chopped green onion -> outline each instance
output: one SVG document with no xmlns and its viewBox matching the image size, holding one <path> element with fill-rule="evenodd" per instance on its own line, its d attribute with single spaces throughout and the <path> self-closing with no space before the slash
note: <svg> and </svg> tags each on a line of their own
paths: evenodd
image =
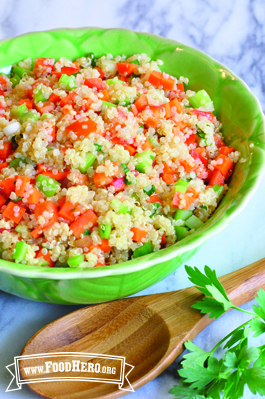
<svg viewBox="0 0 265 399">
<path fill-rule="evenodd" d="M 89 168 L 94 164 L 96 157 L 91 153 L 87 153 L 81 158 L 83 158 L 81 164 L 79 165 L 79 169 L 81 173 L 86 173 Z"/>
<path fill-rule="evenodd" d="M 181 220 L 185 221 L 191 217 L 193 213 L 193 212 L 188 210 L 178 209 L 174 216 L 174 219 L 177 220 Z"/>
<path fill-rule="evenodd" d="M 11 115 L 16 118 L 21 118 L 21 117 L 23 114 L 28 112 L 29 111 L 25 103 L 21 104 L 20 106 L 16 106 L 11 109 Z"/>
<path fill-rule="evenodd" d="M 205 90 L 201 90 L 196 93 L 196 94 L 189 98 L 189 103 L 195 108 L 203 107 L 204 106 L 210 102 L 211 102 L 211 99 L 207 92 Z"/>
<path fill-rule="evenodd" d="M 109 107 L 117 107 L 117 105 L 106 101 L 102 101 L 102 105 L 103 105 L 108 108 Z"/>
<path fill-rule="evenodd" d="M 102 150 L 103 145 L 102 145 L 95 143 L 94 142 L 94 146 L 95 146 L 97 151 L 103 153 L 104 153 Z"/>
<path fill-rule="evenodd" d="M 152 242 L 146 242 L 140 247 L 134 250 L 133 254 L 133 258 L 136 258 L 141 257 L 153 252 L 153 247 L 151 243 Z"/>
<path fill-rule="evenodd" d="M 24 68 L 17 66 L 13 66 L 12 71 L 13 74 L 19 76 L 21 78 L 26 75 L 30 75 L 29 74 L 30 71 Z"/>
<path fill-rule="evenodd" d="M 86 229 L 84 233 L 82 233 L 86 236 L 92 235 L 91 234 L 91 233 L 89 229 Z"/>
<path fill-rule="evenodd" d="M 90 58 L 91 62 L 91 66 L 93 69 L 96 65 L 97 58 L 96 60 L 94 53 L 90 53 L 87 58 Z"/>
<path fill-rule="evenodd" d="M 61 76 L 58 83 L 59 85 L 62 89 L 71 90 L 75 88 L 76 86 L 75 77 L 71 75 L 69 76 L 65 74 L 61 74 L 63 75 Z"/>
<path fill-rule="evenodd" d="M 144 188 L 143 191 L 150 197 L 156 190 L 155 186 L 153 184 L 151 185 L 150 185 Z"/>
<path fill-rule="evenodd" d="M 137 59 L 133 61 L 131 61 L 131 65 L 132 64 L 140 65 L 140 63 Z"/>
<path fill-rule="evenodd" d="M 109 239 L 111 231 L 111 225 L 107 224 L 103 224 L 99 225 L 99 234 L 102 239 Z"/>
<path fill-rule="evenodd" d="M 188 228 L 197 230 L 199 228 L 203 226 L 204 224 L 199 218 L 194 215 L 193 215 L 188 219 L 186 220 L 185 224 Z"/>
<path fill-rule="evenodd" d="M 145 173 L 147 168 L 150 168 L 152 165 L 155 154 L 150 150 L 148 150 L 141 153 L 137 153 L 134 157 L 135 161 L 136 159 L 135 169 L 141 173 Z"/>
<path fill-rule="evenodd" d="M 67 262 L 70 268 L 71 267 L 77 267 L 81 264 L 80 263 L 84 262 L 85 259 L 83 254 L 79 255 L 76 255 L 69 258 Z"/>
<path fill-rule="evenodd" d="M 15 169 L 19 167 L 20 165 L 20 163 L 26 164 L 26 162 L 25 158 L 16 158 L 12 160 L 9 164 L 9 166 Z"/>
<path fill-rule="evenodd" d="M 15 263 L 19 263 L 24 260 L 25 257 L 28 249 L 28 244 L 22 241 L 18 241 L 15 246 L 15 249 L 13 253 L 12 258 L 13 259 L 17 262 Z"/>
<path fill-rule="evenodd" d="M 150 215 L 150 219 L 151 218 L 156 214 L 158 210 L 161 206 L 161 204 L 159 203 L 152 203 L 153 209 L 154 207 L 154 212 Z"/>
<path fill-rule="evenodd" d="M 19 83 L 21 79 L 18 75 L 14 75 L 11 79 L 10 77 L 10 80 L 12 84 L 12 88 L 13 88 Z"/>
<path fill-rule="evenodd" d="M 189 182 L 186 181 L 182 179 L 179 179 L 174 185 L 174 190 L 181 193 L 186 193 L 188 185 L 189 185 Z"/>
<path fill-rule="evenodd" d="M 187 234 L 188 230 L 188 228 L 186 227 L 178 226 L 174 226 L 175 231 L 178 242 L 179 241 L 185 238 Z"/>
<path fill-rule="evenodd" d="M 40 191 L 48 197 L 52 197 L 53 196 L 59 191 L 61 184 L 54 179 L 50 177 L 40 174 L 37 177 L 35 182 Z"/>
</svg>

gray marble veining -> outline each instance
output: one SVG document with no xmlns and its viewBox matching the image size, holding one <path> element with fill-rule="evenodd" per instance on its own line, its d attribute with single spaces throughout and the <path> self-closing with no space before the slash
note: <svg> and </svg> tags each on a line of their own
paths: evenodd
<svg viewBox="0 0 265 399">
<path fill-rule="evenodd" d="M 97 2 L 90 0 L 29 0 L 1 0 L 0 39 L 4 39 L 31 31 L 52 29 L 62 27 L 100 26 L 108 28 L 119 27 L 158 34 L 184 43 L 207 53 L 230 68 L 246 82 L 259 99 L 265 111 L 265 0 L 144 0 L 102 0 Z M 265 189 L 265 178 L 243 212 L 234 219 L 225 230 L 209 240 L 188 263 L 202 268 L 205 263 L 216 269 L 219 276 L 255 261 L 265 256 L 264 243 L 264 231 L 265 211 L 264 207 Z M 4 366 L 13 361 L 13 357 L 19 355 L 23 346 L 36 331 L 53 320 L 78 308 L 73 306 L 64 306 L 32 302 L 0 292 L 0 398 L 23 399 L 38 397 L 26 387 L 19 391 L 11 393 L 4 392 L 9 382 L 9 375 Z M 169 368 L 153 381 L 129 396 L 136 399 L 150 398 L 155 399 L 168 399 L 172 397 L 167 391 L 177 382 L 177 371 L 180 363 L 176 360 Z M 205 349 L 209 349 L 230 330 L 246 320 L 243 314 L 232 312 L 212 324 L 198 336 L 195 342 Z M 182 267 L 166 279 L 140 294 L 149 294 L 173 290 L 188 286 L 189 282 Z M 246 390 L 244 399 L 259 398 Z M 264 338 L 260 337 L 257 344 L 265 344 Z M 250 309 L 252 304 L 247 304 L 245 308 Z"/>
</svg>

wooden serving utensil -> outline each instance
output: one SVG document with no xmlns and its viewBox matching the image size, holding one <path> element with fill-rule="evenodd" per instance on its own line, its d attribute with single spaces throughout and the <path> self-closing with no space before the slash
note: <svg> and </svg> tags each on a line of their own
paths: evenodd
<svg viewBox="0 0 265 399">
<path fill-rule="evenodd" d="M 184 350 L 183 344 L 188 340 L 192 340 L 213 320 L 191 308 L 192 304 L 201 299 L 202 295 L 196 288 L 192 287 L 178 291 L 146 296 L 129 298 L 83 308 L 59 319 L 49 324 L 34 335 L 25 346 L 22 351 L 21 355 L 58 352 L 82 352 L 121 356 L 126 357 L 126 362 L 135 367 L 129 374 L 129 380 L 135 390 L 155 378 L 171 364 Z M 119 390 L 117 384 L 74 381 L 65 381 L 58 382 L 42 382 L 28 384 L 31 389 L 45 397 L 56 399 L 118 398 L 129 392 Z M 237 307 L 253 299 L 258 289 L 265 286 L 265 258 L 219 279 L 229 295 L 230 299 Z M 22 378 L 27 379 L 23 368 L 28 366 L 27 360 L 23 360 L 20 364 L 20 370 Z"/>
</svg>

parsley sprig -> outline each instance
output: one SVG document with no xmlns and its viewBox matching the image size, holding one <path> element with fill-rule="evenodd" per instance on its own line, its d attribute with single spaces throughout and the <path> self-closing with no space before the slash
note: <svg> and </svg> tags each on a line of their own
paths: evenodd
<svg viewBox="0 0 265 399">
<path fill-rule="evenodd" d="M 240 399 L 243 395 L 246 384 L 253 394 L 265 395 L 265 345 L 258 347 L 249 347 L 248 342 L 251 332 L 255 338 L 259 336 L 265 332 L 265 291 L 261 288 L 257 293 L 257 299 L 258 306 L 253 305 L 253 312 L 250 312 L 233 305 L 226 293 L 224 288 L 219 281 L 215 271 L 206 266 L 203 273 L 197 268 L 185 267 L 190 280 L 205 296 L 202 301 L 198 301 L 192 307 L 201 311 L 201 313 L 209 313 L 209 317 L 216 319 L 225 313 L 228 309 L 235 309 L 253 316 L 250 320 L 241 325 L 231 332 L 219 342 L 211 351 L 207 352 L 197 346 L 189 340 L 184 346 L 191 352 L 183 356 L 182 369 L 178 371 L 181 378 L 181 385 L 174 386 L 169 392 L 177 398 L 190 399 L 221 399 Z M 214 355 L 217 349 L 224 344 L 225 356 L 218 360 Z"/>
</svg>

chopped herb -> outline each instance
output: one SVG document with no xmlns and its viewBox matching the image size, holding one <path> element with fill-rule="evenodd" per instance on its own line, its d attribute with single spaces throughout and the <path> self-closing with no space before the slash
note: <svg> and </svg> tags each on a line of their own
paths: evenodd
<svg viewBox="0 0 265 399">
<path fill-rule="evenodd" d="M 144 127 L 143 123 L 140 127 L 140 128 L 144 128 Z"/>
<path fill-rule="evenodd" d="M 128 111 L 131 112 L 131 106 L 129 106 Z"/>
<path fill-rule="evenodd" d="M 18 148 L 18 143 L 19 139 L 21 139 L 23 137 L 21 133 L 20 135 L 16 136 L 12 136 L 11 139 L 12 145 L 12 149 L 15 150 Z"/>
<path fill-rule="evenodd" d="M 94 54 L 92 53 L 88 55 L 88 58 L 92 59 L 91 60 L 91 66 L 93 69 L 96 65 L 97 59 L 96 59 Z"/>
<path fill-rule="evenodd" d="M 145 193 L 150 197 L 156 190 L 155 186 L 154 185 L 150 185 L 148 186 L 143 189 L 144 193 Z"/>
<path fill-rule="evenodd" d="M 16 202 L 22 200 L 22 197 L 20 196 L 13 200 L 14 201 Z M 14 184 L 14 183 L 13 182 L 13 184 Z"/>
<path fill-rule="evenodd" d="M 129 172 L 129 169 L 127 165 L 123 163 L 121 163 L 121 165 L 126 175 L 127 172 Z"/>
<path fill-rule="evenodd" d="M 52 151 L 54 149 L 52 148 L 47 148 L 47 151 Z"/>
<path fill-rule="evenodd" d="M 72 213 L 76 211 L 76 208 L 75 208 L 71 210 Z"/>
<path fill-rule="evenodd" d="M 188 108 L 192 108 L 192 106 L 188 105 L 184 105 L 184 107 Z"/>
<path fill-rule="evenodd" d="M 204 139 L 206 135 L 205 131 L 204 133 L 199 127 L 196 133 L 200 138 Z"/>
<path fill-rule="evenodd" d="M 208 207 L 205 205 L 201 205 L 202 210 L 203 209 L 208 210 Z"/>
<path fill-rule="evenodd" d="M 140 65 L 140 63 L 137 59 L 131 62 L 133 64 Z"/>
<path fill-rule="evenodd" d="M 150 216 L 151 219 L 157 212 L 157 211 L 161 206 L 161 204 L 159 203 L 152 203 L 154 210 L 154 211 Z"/>
<path fill-rule="evenodd" d="M 86 236 L 92 235 L 91 234 L 91 233 L 89 229 L 86 229 L 84 233 L 82 233 Z"/>
<path fill-rule="evenodd" d="M 103 145 L 102 145 L 95 143 L 94 144 L 94 145 L 96 148 L 98 152 L 104 153 L 102 150 Z"/>
<path fill-rule="evenodd" d="M 130 76 L 131 81 L 134 77 L 135 78 L 139 76 L 137 74 L 136 76 L 133 72 Z"/>
</svg>

